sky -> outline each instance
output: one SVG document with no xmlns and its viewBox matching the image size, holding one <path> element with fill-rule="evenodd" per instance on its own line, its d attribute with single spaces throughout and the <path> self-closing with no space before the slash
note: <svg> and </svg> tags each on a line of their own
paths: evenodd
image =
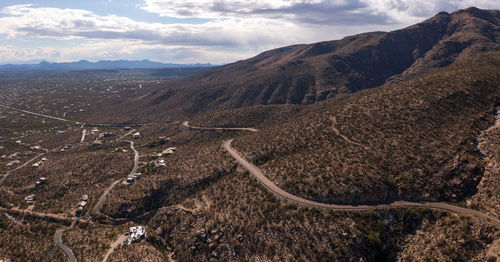
<svg viewBox="0 0 500 262">
<path fill-rule="evenodd" d="M 500 9 L 500 1 L 491 0 L 280 0 L 85 0 L 0 0 L 0 64 L 13 63 L 35 63 L 43 60 L 54 62 L 113 60 L 125 59 L 132 60 L 148 60 L 171 63 L 201 63 L 224 64 L 251 57 L 263 51 L 288 45 L 333 40 L 354 34 L 371 31 L 389 31 L 402 28 L 422 21 L 441 11 L 451 12 L 473 6 L 485 9 Z"/>
</svg>

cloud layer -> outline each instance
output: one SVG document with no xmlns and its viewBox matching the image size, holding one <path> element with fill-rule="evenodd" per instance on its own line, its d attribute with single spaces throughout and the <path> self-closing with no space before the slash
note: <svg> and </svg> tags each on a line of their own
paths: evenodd
<svg viewBox="0 0 500 262">
<path fill-rule="evenodd" d="M 40 59 L 48 59 L 53 61 L 84 59 L 88 60 L 130 58 L 146 58 L 172 62 L 205 62 L 224 63 L 250 56 L 266 49 L 291 44 L 335 39 L 346 35 L 375 30 L 389 30 L 415 23 L 440 11 L 450 11 L 471 6 L 494 9 L 500 7 L 500 3 L 488 0 L 422 0 L 417 2 L 408 0 L 239 0 L 232 1 L 221 0 L 146 0 L 137 7 L 148 12 L 153 16 L 184 18 L 206 18 L 207 22 L 199 24 L 187 23 L 152 23 L 140 22 L 124 16 L 114 15 L 98 15 L 92 11 L 77 9 L 65 9 L 54 7 L 35 7 L 31 5 L 14 5 L 5 7 L 0 10 L 0 36 L 11 42 L 18 40 L 32 41 L 32 48 L 18 48 L 15 44 L 5 45 L 0 48 L 1 63 L 8 61 Z M 61 41 L 62 48 L 36 45 L 38 39 L 49 39 Z M 74 45 L 75 41 L 81 44 Z"/>
</svg>

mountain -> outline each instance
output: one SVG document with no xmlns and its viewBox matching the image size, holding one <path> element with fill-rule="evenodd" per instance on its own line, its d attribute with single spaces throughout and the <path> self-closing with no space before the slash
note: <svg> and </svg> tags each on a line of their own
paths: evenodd
<svg viewBox="0 0 500 262">
<path fill-rule="evenodd" d="M 76 62 L 52 63 L 44 61 L 37 64 L 26 64 L 14 65 L 12 64 L 0 65 L 0 70 L 83 70 L 106 69 L 135 69 L 168 68 L 191 67 L 211 67 L 211 64 L 180 64 L 164 63 L 154 62 L 147 60 L 139 60 L 133 61 L 125 60 L 105 61 L 91 62 L 84 60 Z"/>
<path fill-rule="evenodd" d="M 339 101 L 330 100 L 319 106 L 314 106 L 304 114 L 290 118 L 282 124 L 264 126 L 256 133 L 249 133 L 234 140 L 234 147 L 263 169 L 280 187 L 293 194 L 322 202 L 347 203 L 372 202 L 400 199 L 415 200 L 434 200 L 461 201 L 475 194 L 487 163 L 479 152 L 478 140 L 482 132 L 495 124 L 496 107 L 500 106 L 500 52 L 493 52 L 443 68 L 433 70 L 410 79 L 359 92 Z M 204 126 L 225 125 L 223 118 L 228 122 L 239 123 L 240 119 L 253 119 L 255 108 L 244 109 L 248 115 L 231 111 L 217 113 L 204 119 L 199 118 L 192 124 Z M 288 112 L 282 108 L 275 113 L 287 116 Z M 489 198 L 498 197 L 498 193 L 488 194 Z"/>
<path fill-rule="evenodd" d="M 153 91 L 137 100 L 131 102 L 172 117 L 180 115 L 194 115 L 199 113 L 264 104 L 310 104 L 332 98 L 338 99 L 358 91 L 379 86 L 387 82 L 399 81 L 435 68 L 443 67 L 458 61 L 462 61 L 482 52 L 500 50 L 500 12 L 496 10 L 481 10 L 474 7 L 449 14 L 442 12 L 423 22 L 403 29 L 390 32 L 375 32 L 356 35 L 337 40 L 305 45 L 295 45 L 268 51 L 249 59 L 210 69 L 183 79 Z"/>
</svg>

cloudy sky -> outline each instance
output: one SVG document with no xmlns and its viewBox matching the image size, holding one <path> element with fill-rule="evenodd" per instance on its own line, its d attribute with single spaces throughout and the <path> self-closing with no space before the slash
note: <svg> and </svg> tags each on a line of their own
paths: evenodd
<svg viewBox="0 0 500 262">
<path fill-rule="evenodd" d="M 441 11 L 452 11 L 473 6 L 489 9 L 500 9 L 500 1 L 488 0 L 303 0 L 112 0 L 0 0 L 0 64 L 10 63 L 37 62 L 44 60 L 56 62 L 86 60 L 146 59 L 163 62 L 184 63 L 207 63 L 222 64 L 250 57 L 264 50 L 292 44 L 338 39 L 348 35 L 369 31 L 389 31 L 419 22 Z"/>
</svg>

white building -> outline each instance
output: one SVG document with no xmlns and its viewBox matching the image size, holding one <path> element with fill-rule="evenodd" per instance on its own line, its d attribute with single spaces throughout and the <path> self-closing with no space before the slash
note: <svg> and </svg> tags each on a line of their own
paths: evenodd
<svg viewBox="0 0 500 262">
<path fill-rule="evenodd" d="M 144 226 L 137 226 L 133 227 L 130 227 L 129 230 L 130 237 L 126 240 L 123 242 L 128 245 L 138 240 L 143 239 L 146 237 L 146 233 L 145 228 Z"/>
</svg>

